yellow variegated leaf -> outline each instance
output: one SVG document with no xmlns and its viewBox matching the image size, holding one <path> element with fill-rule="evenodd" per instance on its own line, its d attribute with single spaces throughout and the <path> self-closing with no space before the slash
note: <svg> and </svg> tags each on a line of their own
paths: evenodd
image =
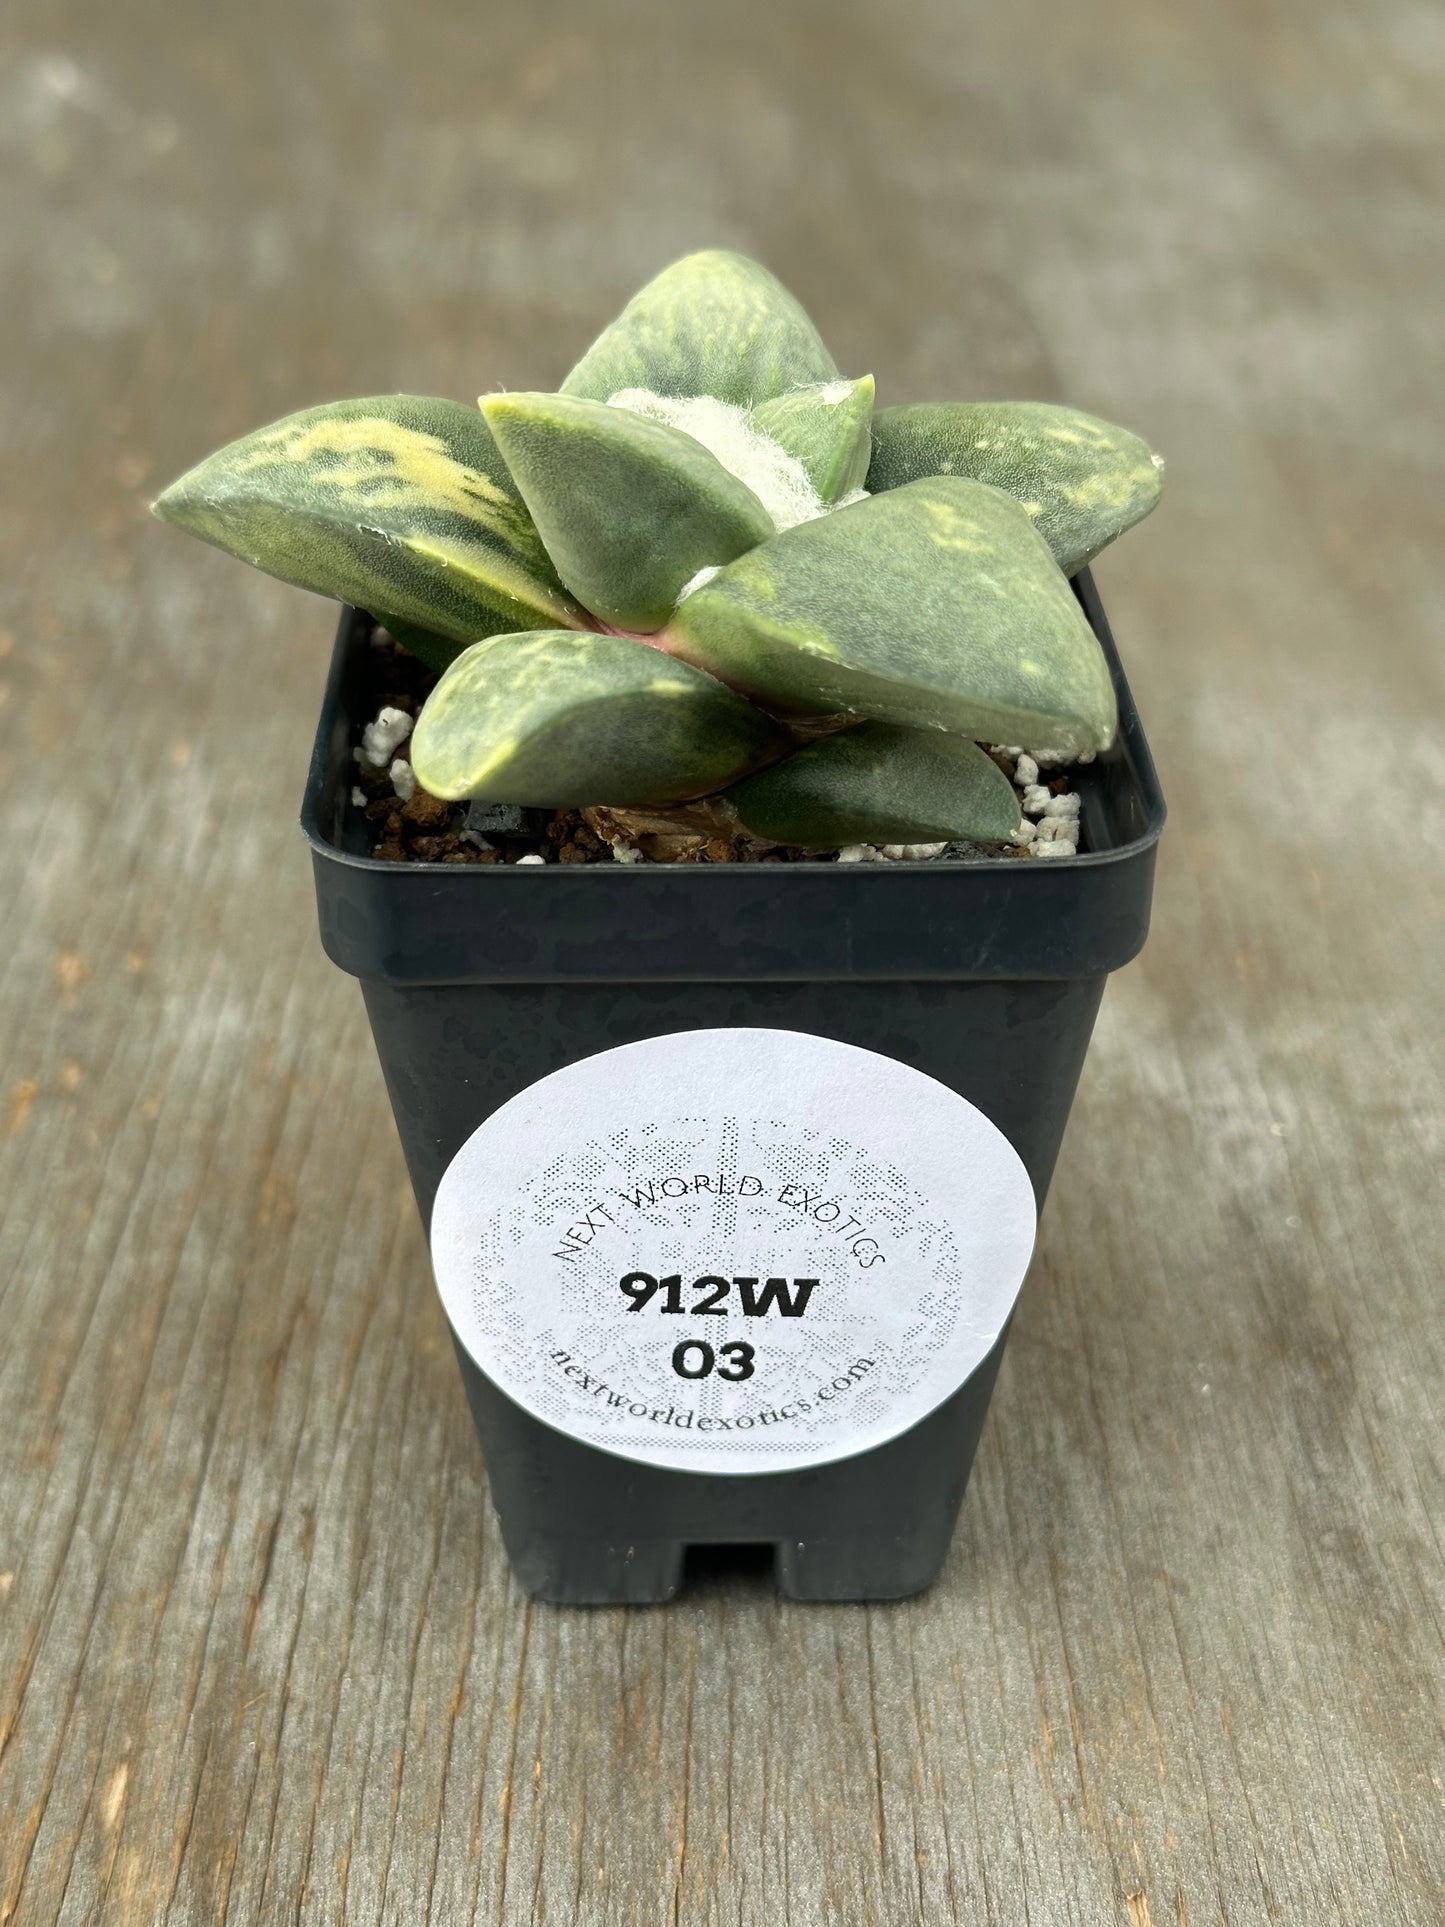
<svg viewBox="0 0 1445 1927">
<path fill-rule="evenodd" d="M 410 742 L 411 758 L 418 780 L 432 794 L 451 799 L 471 797 L 538 807 L 664 803 L 708 794 L 783 752 L 789 740 L 775 722 L 716 679 L 633 638 L 602 633 L 554 631 L 493 638 L 470 647 L 452 664 L 427 700 Z"/>
<path fill-rule="evenodd" d="M 769 271 L 744 255 L 725 250 L 705 250 L 683 257 L 645 284 L 575 366 L 562 385 L 562 393 L 604 401 L 622 390 L 641 388 L 666 397 L 708 395 L 745 407 L 773 398 L 793 386 L 835 380 L 839 370 L 803 308 Z"/>
<path fill-rule="evenodd" d="M 1113 740 L 1117 709 L 1107 661 L 1071 589 L 1023 507 L 999 489 L 949 476 L 916 481 L 778 534 L 724 568 L 683 600 L 656 643 L 720 677 L 777 713 L 818 716 L 851 714 L 909 727 L 942 729 L 984 742 L 1016 742 L 1044 748 L 1105 750 Z"/>
<path fill-rule="evenodd" d="M 1134 433 L 1093 416 L 1059 405 L 1035 402 L 954 402 L 906 404 L 881 410 L 873 417 L 873 451 L 866 484 L 874 493 L 895 489 L 922 477 L 941 475 L 974 479 L 1003 489 L 1021 503 L 1067 575 L 1072 575 L 1155 506 L 1163 484 L 1163 461 Z"/>
<path fill-rule="evenodd" d="M 773 520 L 755 494 L 692 436 L 627 410 L 575 396 L 515 392 L 483 397 L 480 404 L 563 581 L 587 608 L 611 624 L 640 633 L 658 629 L 671 613 L 682 590 L 699 570 L 730 561 L 774 532 Z"/>
<path fill-rule="evenodd" d="M 583 626 L 585 616 L 563 588 L 486 424 L 476 411 L 449 400 L 399 395 L 345 401 L 303 411 L 227 445 L 170 486 L 155 505 L 157 515 L 288 582 L 351 602 L 378 617 L 464 643 L 502 632 L 548 626 Z"/>
</svg>

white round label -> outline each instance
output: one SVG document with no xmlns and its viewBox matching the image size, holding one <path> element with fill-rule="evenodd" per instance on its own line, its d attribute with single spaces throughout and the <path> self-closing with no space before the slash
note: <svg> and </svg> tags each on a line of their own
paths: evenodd
<svg viewBox="0 0 1445 1927">
<path fill-rule="evenodd" d="M 925 1074 L 872 1051 L 808 1034 L 762 1028 L 675 1033 L 606 1051 L 551 1074 L 501 1107 L 469 1137 L 443 1176 L 432 1217 L 432 1256 L 442 1300 L 457 1335 L 485 1374 L 526 1411 L 573 1438 L 632 1460 L 680 1470 L 752 1475 L 837 1460 L 885 1442 L 918 1422 L 958 1388 L 992 1349 L 1014 1302 L 1032 1251 L 1037 1216 L 1031 1183 L 1012 1145 L 972 1104 Z"/>
</svg>

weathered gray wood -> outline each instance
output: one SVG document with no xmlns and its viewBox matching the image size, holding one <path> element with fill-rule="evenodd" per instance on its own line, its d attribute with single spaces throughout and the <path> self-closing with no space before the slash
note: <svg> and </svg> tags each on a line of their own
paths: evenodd
<svg viewBox="0 0 1445 1927">
<path fill-rule="evenodd" d="M 1437 422 L 1445 100 L 1438 31 L 1418 6 L 1210 8 L 817 4 L 301 7 L 17 0 L 0 21 L 0 393 L 0 771 L 7 940 L 0 961 L 0 1923 L 47 1923 L 822 1923 L 1427 1923 L 1445 1913 L 1442 1674 L 1439 979 L 1442 467 Z M 1168 506 L 1099 569 L 1174 805 L 1150 950 L 1111 987 L 951 1563 L 931 1595 L 888 1610 L 790 1607 L 760 1579 L 714 1576 L 670 1611 L 562 1612 L 527 1604 L 508 1579 L 356 992 L 321 958 L 295 813 L 331 614 L 147 522 L 147 495 L 217 440 L 313 399 L 399 387 L 453 394 L 554 380 L 621 297 L 671 254 L 706 240 L 742 244 L 786 271 L 849 369 L 875 369 L 883 400 L 963 392 L 1056 395 L 1135 425 L 1172 455 Z"/>
</svg>

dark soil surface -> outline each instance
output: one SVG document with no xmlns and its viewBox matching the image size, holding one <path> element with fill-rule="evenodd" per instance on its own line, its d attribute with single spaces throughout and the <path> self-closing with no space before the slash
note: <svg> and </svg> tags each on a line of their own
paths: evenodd
<svg viewBox="0 0 1445 1927">
<path fill-rule="evenodd" d="M 512 864 L 527 856 L 539 856 L 548 863 L 616 862 L 611 846 L 577 809 L 506 811 L 506 827 L 468 828 L 468 804 L 443 801 L 418 788 L 406 802 L 396 794 L 389 768 L 394 760 L 409 762 L 409 740 L 399 745 L 381 769 L 358 755 L 351 780 L 366 799 L 362 811 L 372 830 L 371 856 L 385 861 L 463 864 Z M 368 722 L 385 706 L 416 717 L 439 676 L 379 628 L 374 632 L 364 676 L 361 713 Z M 787 846 L 740 843 L 730 836 L 680 835 L 641 835 L 634 840 L 644 860 L 696 863 L 836 861 L 835 853 Z M 936 860 L 1019 859 L 1029 855 L 1022 847 L 951 842 Z M 1047 786 L 1057 795 L 1072 788 L 1066 772 L 1054 774 Z M 1012 759 L 990 750 L 999 767 L 1012 779 Z"/>
</svg>

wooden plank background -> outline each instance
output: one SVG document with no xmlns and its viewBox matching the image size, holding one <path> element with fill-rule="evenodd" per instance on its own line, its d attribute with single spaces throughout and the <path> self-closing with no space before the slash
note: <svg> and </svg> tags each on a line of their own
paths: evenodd
<svg viewBox="0 0 1445 1927">
<path fill-rule="evenodd" d="M 0 1922 L 675 1923 L 679 1926 L 1432 1924 L 1445 1916 L 1442 1773 L 1440 873 L 1445 857 L 1441 678 L 1445 36 L 1422 0 L 982 5 L 966 0 L 570 0 L 540 5 L 14 0 L 0 17 L 0 476 L 0 769 L 5 943 L 0 958 Z M 950 1565 L 928 1597 L 887 1609 L 792 1607 L 759 1575 L 711 1573 L 672 1610 L 567 1612 L 529 1604 L 508 1579 L 356 989 L 322 959 L 295 815 L 332 614 L 148 521 L 154 490 L 223 437 L 333 394 L 548 385 L 638 282 L 677 252 L 712 241 L 754 250 L 787 274 L 850 371 L 875 370 L 884 400 L 964 393 L 1057 396 L 1136 425 L 1171 457 L 1168 505 L 1098 570 L 1172 801 L 1151 947 L 1111 985 Z"/>
</svg>

